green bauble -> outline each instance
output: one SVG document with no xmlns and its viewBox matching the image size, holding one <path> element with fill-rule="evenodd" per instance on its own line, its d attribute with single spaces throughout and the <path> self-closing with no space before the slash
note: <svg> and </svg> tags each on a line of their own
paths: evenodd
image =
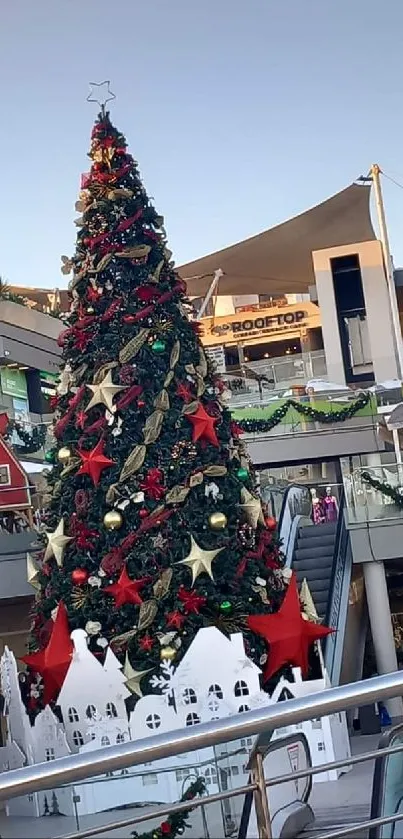
<svg viewBox="0 0 403 839">
<path fill-rule="evenodd" d="M 232 604 L 228 600 L 224 601 L 220 604 L 220 611 L 224 614 L 229 614 L 232 610 Z"/>
<path fill-rule="evenodd" d="M 237 478 L 241 481 L 243 482 L 247 480 L 249 476 L 249 473 L 247 469 L 243 467 L 241 467 L 237 469 L 236 474 Z"/>
<path fill-rule="evenodd" d="M 160 339 L 156 339 L 152 344 L 151 347 L 152 351 L 156 354 L 161 354 L 165 352 L 166 346 L 165 342 Z"/>
<path fill-rule="evenodd" d="M 53 463 L 55 459 L 55 452 L 54 450 L 50 450 L 45 453 L 45 461 L 48 463 Z"/>
</svg>

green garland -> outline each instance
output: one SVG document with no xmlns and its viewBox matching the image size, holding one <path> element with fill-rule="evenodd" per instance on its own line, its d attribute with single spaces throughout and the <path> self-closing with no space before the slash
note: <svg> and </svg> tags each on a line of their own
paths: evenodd
<svg viewBox="0 0 403 839">
<path fill-rule="evenodd" d="M 188 808 L 190 809 L 170 815 L 158 827 L 146 832 L 140 834 L 136 831 L 130 835 L 135 839 L 173 839 L 178 835 L 182 835 L 186 828 L 190 826 L 187 822 L 189 815 L 193 808 Z M 199 795 L 203 795 L 206 789 L 204 778 L 199 778 L 187 788 L 180 800 L 181 802 L 190 801 Z"/>
<path fill-rule="evenodd" d="M 265 419 L 235 419 L 237 426 L 247 433 L 262 432 L 267 432 L 280 423 L 285 417 L 290 407 L 293 407 L 299 414 L 308 418 L 313 421 L 328 424 L 336 422 L 342 422 L 353 417 L 356 413 L 366 407 L 370 399 L 370 395 L 367 393 L 361 396 L 355 401 L 344 407 L 334 411 L 326 411 L 315 409 L 312 405 L 304 404 L 293 399 L 288 399 L 282 406 L 275 410 L 269 418 Z"/>
<path fill-rule="evenodd" d="M 374 489 L 391 498 L 397 506 L 403 508 L 403 487 L 396 487 L 386 482 L 380 481 L 374 478 L 367 472 L 362 472 L 362 480 Z"/>
<path fill-rule="evenodd" d="M 43 424 L 34 427 L 32 433 L 28 432 L 20 423 L 12 419 L 9 420 L 5 437 L 8 442 L 14 432 L 15 432 L 23 443 L 21 445 L 13 443 L 12 444 L 14 451 L 22 455 L 32 454 L 44 448 L 47 432 L 47 426 Z"/>
</svg>

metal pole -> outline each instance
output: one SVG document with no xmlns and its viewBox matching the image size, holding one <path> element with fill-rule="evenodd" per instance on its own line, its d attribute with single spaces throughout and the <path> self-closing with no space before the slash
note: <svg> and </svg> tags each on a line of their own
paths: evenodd
<svg viewBox="0 0 403 839">
<path fill-rule="evenodd" d="M 258 834 L 259 839 L 272 839 L 271 823 L 268 800 L 263 764 L 263 755 L 257 751 L 252 758 L 251 765 L 252 783 L 256 783 L 256 788 L 254 794 L 255 805 Z"/>
<path fill-rule="evenodd" d="M 214 292 L 218 286 L 219 281 L 222 276 L 224 272 L 220 269 L 217 269 L 214 274 L 214 276 L 206 295 L 197 315 L 198 319 L 202 318 L 207 308 L 209 302 Z"/>
<path fill-rule="evenodd" d="M 402 379 L 403 371 L 403 349 L 400 322 L 393 273 L 392 261 L 390 251 L 389 239 L 387 230 L 385 212 L 380 179 L 381 170 L 378 164 L 373 164 L 371 168 L 372 179 L 374 186 L 376 204 L 385 266 L 389 295 L 394 335 L 397 354 L 398 368 L 398 375 Z"/>
</svg>

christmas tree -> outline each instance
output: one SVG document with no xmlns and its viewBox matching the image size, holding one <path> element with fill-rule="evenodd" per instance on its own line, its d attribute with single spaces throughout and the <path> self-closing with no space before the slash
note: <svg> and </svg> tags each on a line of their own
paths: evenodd
<svg viewBox="0 0 403 839">
<path fill-rule="evenodd" d="M 237 428 L 226 405 L 225 386 L 208 361 L 200 341 L 198 323 L 192 319 L 184 281 L 177 275 L 166 240 L 163 218 L 157 213 L 143 186 L 136 162 L 128 152 L 125 138 L 113 125 L 103 107 L 91 133 L 91 170 L 82 176 L 76 249 L 73 259 L 63 258 L 63 273 L 73 272 L 70 284 L 71 306 L 67 327 L 59 338 L 64 360 L 56 404 L 54 463 L 51 478 L 52 497 L 42 552 L 35 557 L 37 595 L 27 665 L 43 676 L 44 692 L 37 706 L 55 699 L 68 667 L 72 649 L 69 634 L 75 627 L 87 630 L 91 651 L 103 660 L 108 643 L 125 665 L 128 686 L 137 696 L 153 691 L 150 682 L 164 660 L 179 662 L 201 626 L 215 625 L 225 633 L 243 632 L 246 652 L 259 666 L 267 662 L 269 630 L 263 618 L 279 610 L 286 588 L 273 520 L 266 518 L 254 484 L 253 472 Z M 254 629 L 248 623 L 255 616 Z"/>
</svg>

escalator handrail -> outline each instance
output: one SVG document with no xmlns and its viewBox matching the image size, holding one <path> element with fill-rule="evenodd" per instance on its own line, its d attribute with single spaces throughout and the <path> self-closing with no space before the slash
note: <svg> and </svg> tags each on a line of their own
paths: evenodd
<svg viewBox="0 0 403 839">
<path fill-rule="evenodd" d="M 373 777 L 370 818 L 373 819 L 386 815 L 392 815 L 391 813 L 385 814 L 383 813 L 386 785 L 386 778 L 387 762 L 389 758 L 388 754 L 376 758 Z M 403 735 L 403 724 L 398 724 L 381 735 L 378 746 L 380 750 L 393 746 L 393 740 L 396 736 Z M 370 839 L 379 839 L 382 835 L 382 826 L 371 827 L 368 835 Z"/>
<path fill-rule="evenodd" d="M 306 755 L 308 768 L 312 768 L 312 758 L 307 738 L 305 734 L 301 732 L 297 732 L 278 739 L 273 741 L 271 739 L 274 732 L 270 731 L 260 735 L 256 740 L 253 748 L 253 752 L 259 751 L 262 755 L 264 760 L 270 754 L 288 745 L 293 745 L 297 742 L 301 742 Z M 245 796 L 240 822 L 238 834 L 238 839 L 246 839 L 252 809 L 253 797 L 253 791 L 249 791 Z M 312 774 L 306 777 L 306 786 L 301 798 L 301 803 L 306 804 L 309 800 L 312 789 Z M 251 783 L 251 775 L 248 779 L 248 784 Z"/>
<path fill-rule="evenodd" d="M 337 631 L 326 639 L 325 654 L 325 661 L 327 672 L 332 684 L 338 683 L 339 679 L 335 677 L 336 652 L 340 654 L 344 643 L 344 634 L 345 624 L 341 627 L 342 610 L 346 610 L 347 617 L 348 595 L 350 583 L 350 577 L 346 581 L 346 572 L 348 564 L 352 562 L 351 551 L 349 541 L 349 532 L 346 526 L 344 513 L 345 505 L 345 498 L 343 491 L 340 498 L 335 544 L 327 610 L 325 620 L 325 624 Z M 339 664 L 341 668 L 341 659 Z"/>
</svg>

